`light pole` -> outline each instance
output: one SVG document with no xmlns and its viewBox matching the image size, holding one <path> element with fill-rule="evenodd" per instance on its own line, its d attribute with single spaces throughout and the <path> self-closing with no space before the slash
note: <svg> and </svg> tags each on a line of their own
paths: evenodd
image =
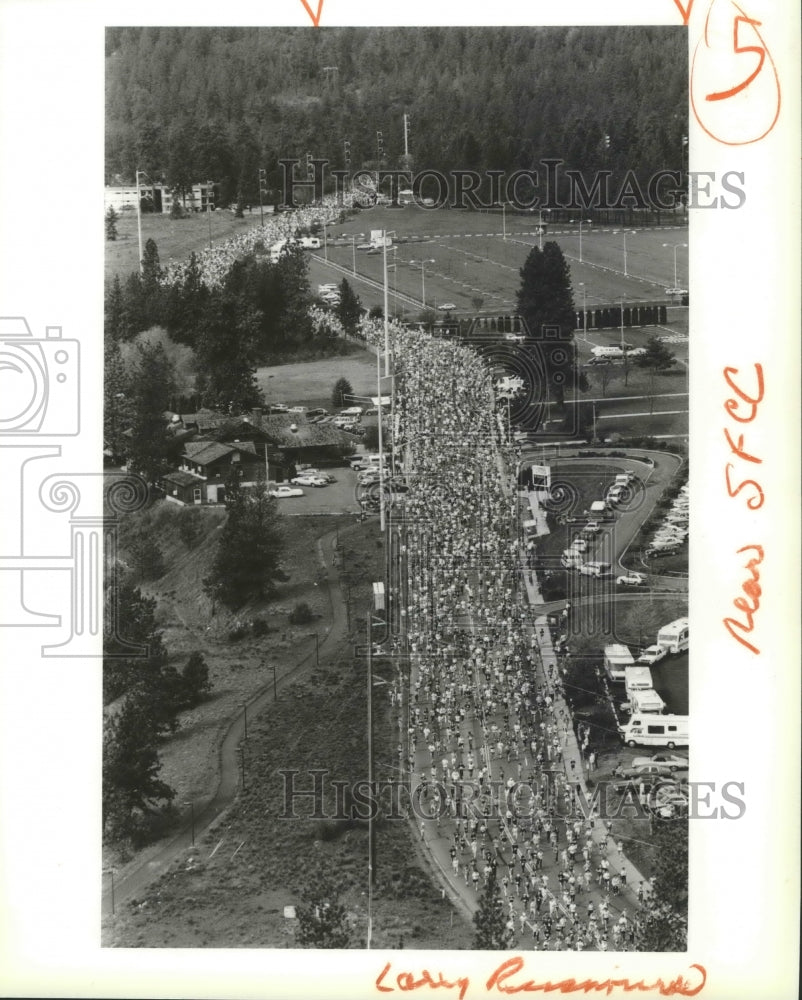
<svg viewBox="0 0 802 1000">
<path fill-rule="evenodd" d="M 315 640 L 316 667 L 319 667 L 319 636 L 317 632 L 306 636 L 309 638 L 314 638 Z"/>
<path fill-rule="evenodd" d="M 421 268 L 422 290 L 422 306 L 424 310 L 426 309 L 425 288 L 425 265 L 429 263 L 436 263 L 435 259 L 423 259 L 418 262 L 414 261 L 410 261 L 410 263 L 420 263 Z"/>
<path fill-rule="evenodd" d="M 668 243 L 662 243 L 663 248 L 672 247 L 673 249 L 674 281 L 674 289 L 678 288 L 677 261 L 677 250 L 682 247 L 687 248 L 687 244 L 685 243 L 672 244 Z"/>
<path fill-rule="evenodd" d="M 212 234 L 211 211 L 211 203 L 213 195 L 213 185 L 211 180 L 207 180 L 207 213 L 209 229 L 209 248 L 212 249 Z"/>
<path fill-rule="evenodd" d="M 372 609 L 368 615 L 367 630 L 367 743 L 368 765 L 368 785 L 372 795 L 373 781 L 373 731 L 372 708 Z M 372 938 L 372 901 L 374 878 L 374 852 L 373 825 L 372 818 L 374 810 L 370 809 L 368 815 L 368 911 L 367 948 L 370 949 Z"/>
<path fill-rule="evenodd" d="M 325 219 L 323 221 L 323 239 L 324 257 L 324 261 L 328 261 L 327 252 L 327 227 Z"/>
<path fill-rule="evenodd" d="M 194 801 L 189 801 L 184 803 L 185 805 L 189 805 L 191 810 L 191 846 L 195 846 L 195 820 L 194 805 Z"/>
<path fill-rule="evenodd" d="M 503 241 L 506 241 L 506 202 L 502 200 L 502 215 Z"/>
<path fill-rule="evenodd" d="M 111 912 L 113 916 L 115 912 L 115 887 L 114 880 L 115 868 L 109 868 L 104 870 L 104 874 L 105 873 L 110 875 L 111 883 Z"/>
<path fill-rule="evenodd" d="M 585 220 L 579 219 L 579 262 L 582 263 L 583 261 L 582 238 L 583 230 L 583 224 L 590 224 L 592 220 Z"/>
<path fill-rule="evenodd" d="M 579 282 L 581 289 L 582 287 L 583 303 L 583 339 L 586 344 L 587 342 L 587 316 L 586 293 L 585 282 Z"/>
<path fill-rule="evenodd" d="M 624 350 L 624 300 L 625 296 L 622 296 L 620 304 L 620 337 L 622 353 Z"/>
<path fill-rule="evenodd" d="M 240 757 L 241 781 L 242 789 L 245 790 L 245 752 L 244 747 L 238 747 L 237 752 Z"/>
<path fill-rule="evenodd" d="M 635 231 L 614 231 L 614 235 L 620 232 L 623 237 L 623 248 L 624 276 L 628 276 L 628 266 L 627 243 L 627 235 L 635 235 Z"/>
<path fill-rule="evenodd" d="M 383 242 L 383 312 L 385 377 L 389 375 L 389 346 L 388 287 L 387 264 L 387 241 L 390 236 L 396 235 L 395 231 L 389 231 L 384 230 L 382 238 Z M 379 385 L 379 396 L 381 394 Z M 381 410 L 381 404 L 378 409 Z"/>
<path fill-rule="evenodd" d="M 141 201 L 140 174 L 144 172 L 137 170 L 136 175 L 137 218 L 139 259 L 139 270 L 141 275 L 143 272 L 143 252 L 142 241 L 141 218 Z"/>
<path fill-rule="evenodd" d="M 244 718 L 244 738 L 246 741 L 248 737 L 247 718 L 247 703 L 242 703 Z"/>
<path fill-rule="evenodd" d="M 542 252 L 543 230 L 543 212 L 549 212 L 549 209 L 539 209 L 538 238 L 539 236 L 539 248 Z"/>
</svg>

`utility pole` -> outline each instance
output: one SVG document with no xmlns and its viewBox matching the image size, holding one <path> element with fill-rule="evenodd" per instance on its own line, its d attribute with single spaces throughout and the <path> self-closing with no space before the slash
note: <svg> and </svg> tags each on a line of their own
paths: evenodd
<svg viewBox="0 0 802 1000">
<path fill-rule="evenodd" d="M 212 249 L 212 231 L 211 212 L 211 208 L 214 196 L 213 185 L 213 181 L 209 180 L 207 182 L 207 211 L 209 230 L 209 248 Z"/>
</svg>

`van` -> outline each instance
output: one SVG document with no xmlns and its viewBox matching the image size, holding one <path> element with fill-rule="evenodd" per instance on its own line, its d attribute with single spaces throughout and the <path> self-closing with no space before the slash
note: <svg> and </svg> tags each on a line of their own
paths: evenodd
<svg viewBox="0 0 802 1000">
<path fill-rule="evenodd" d="M 573 569 L 579 569 L 581 572 L 584 571 L 583 561 L 583 555 L 575 549 L 567 549 L 563 551 L 560 559 L 562 567 Z"/>
<path fill-rule="evenodd" d="M 604 562 L 593 561 L 585 563 L 580 569 L 580 572 L 584 575 L 600 578 L 611 574 L 611 564 Z"/>
<path fill-rule="evenodd" d="M 633 473 L 629 472 L 615 475 L 615 481 L 614 486 L 624 488 L 628 487 L 635 477 Z"/>
<path fill-rule="evenodd" d="M 666 707 L 665 703 L 659 694 L 652 688 L 630 692 L 629 699 L 633 714 L 639 713 L 644 715 L 648 714 L 659 715 L 664 712 Z"/>
<path fill-rule="evenodd" d="M 658 716 L 648 714 L 634 713 L 625 726 L 619 726 L 619 732 L 624 743 L 632 748 L 637 745 L 652 746 L 662 746 L 673 750 L 676 746 L 689 746 L 689 716 L 668 715 Z"/>
<path fill-rule="evenodd" d="M 590 510 L 590 515 L 595 518 L 598 517 L 604 518 L 608 513 L 608 508 L 606 502 L 602 500 L 603 501 L 595 501 L 591 503 Z"/>
</svg>

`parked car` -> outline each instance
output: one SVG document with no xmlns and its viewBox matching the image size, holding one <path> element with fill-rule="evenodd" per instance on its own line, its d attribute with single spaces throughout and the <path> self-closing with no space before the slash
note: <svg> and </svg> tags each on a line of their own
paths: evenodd
<svg viewBox="0 0 802 1000">
<path fill-rule="evenodd" d="M 288 405 L 283 403 L 272 403 L 267 408 L 267 413 L 287 413 L 289 409 Z"/>
<path fill-rule="evenodd" d="M 448 311 L 455 310 L 457 307 L 455 303 L 451 302 L 447 302 L 442 304 L 437 307 L 439 311 Z"/>
<path fill-rule="evenodd" d="M 324 487 L 328 485 L 327 480 L 315 475 L 306 474 L 302 474 L 290 480 L 291 483 L 298 486 Z"/>
<path fill-rule="evenodd" d="M 325 471 L 313 468 L 305 468 L 298 471 L 298 476 L 311 476 L 323 479 L 328 484 L 336 482 L 336 478 L 331 474 Z"/>
<path fill-rule="evenodd" d="M 641 347 L 637 347 L 629 350 L 626 353 L 628 358 L 643 356 L 647 353 L 645 348 Z"/>
<path fill-rule="evenodd" d="M 631 764 L 632 767 L 641 767 L 653 764 L 665 765 L 673 772 L 677 770 L 688 770 L 688 760 L 680 756 L 672 754 L 658 754 L 651 757 L 638 757 L 634 758 Z"/>
<path fill-rule="evenodd" d="M 658 645 L 652 644 L 644 649 L 636 660 L 636 663 L 646 665 L 652 665 L 660 661 L 667 655 L 665 649 Z"/>
<path fill-rule="evenodd" d="M 663 778 L 668 777 L 671 773 L 671 769 L 665 765 L 658 765 L 651 764 L 638 767 L 620 765 L 615 768 L 612 773 L 614 777 L 636 782 L 642 778 Z"/>
<path fill-rule="evenodd" d="M 289 408 L 287 412 L 297 414 L 304 414 L 308 411 L 308 407 L 304 406 L 297 405 Z"/>
<path fill-rule="evenodd" d="M 601 532 L 601 528 L 596 521 L 589 521 L 584 525 L 583 531 L 589 534 L 597 534 Z"/>
<path fill-rule="evenodd" d="M 644 585 L 645 581 L 644 577 L 640 573 L 634 572 L 630 572 L 625 575 L 619 576 L 616 580 L 617 585 L 639 586 Z"/>
<path fill-rule="evenodd" d="M 270 496 L 278 499 L 300 497 L 304 496 L 304 492 L 302 489 L 290 486 L 279 486 L 268 492 Z"/>
</svg>

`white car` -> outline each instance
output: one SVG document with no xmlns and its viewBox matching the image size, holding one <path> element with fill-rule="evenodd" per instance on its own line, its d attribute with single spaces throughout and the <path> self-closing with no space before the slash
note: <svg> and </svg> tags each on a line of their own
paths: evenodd
<svg viewBox="0 0 802 1000">
<path fill-rule="evenodd" d="M 659 645 L 653 644 L 645 648 L 635 662 L 639 664 L 650 665 L 657 663 L 666 656 L 666 650 Z"/>
<path fill-rule="evenodd" d="M 651 757 L 637 757 L 633 759 L 630 766 L 634 768 L 644 767 L 654 764 L 668 766 L 671 771 L 682 770 L 687 770 L 689 765 L 688 759 L 672 754 L 658 754 Z"/>
<path fill-rule="evenodd" d="M 588 521 L 582 530 L 589 534 L 597 534 L 601 531 L 601 527 L 599 525 L 596 521 Z"/>
<path fill-rule="evenodd" d="M 449 311 L 457 309 L 457 305 L 451 302 L 447 302 L 442 304 L 437 307 L 439 311 Z"/>
<path fill-rule="evenodd" d="M 307 474 L 303 474 L 291 479 L 291 483 L 297 486 L 326 487 L 328 484 L 327 480 L 318 476 Z"/>
<path fill-rule="evenodd" d="M 304 496 L 304 492 L 302 489 L 290 486 L 279 486 L 274 489 L 269 491 L 270 496 L 278 499 L 300 497 Z"/>
<path fill-rule="evenodd" d="M 644 577 L 640 574 L 635 572 L 630 572 L 630 573 L 620 576 L 616 579 L 616 584 L 620 585 L 639 586 L 644 585 L 645 581 Z"/>
</svg>

